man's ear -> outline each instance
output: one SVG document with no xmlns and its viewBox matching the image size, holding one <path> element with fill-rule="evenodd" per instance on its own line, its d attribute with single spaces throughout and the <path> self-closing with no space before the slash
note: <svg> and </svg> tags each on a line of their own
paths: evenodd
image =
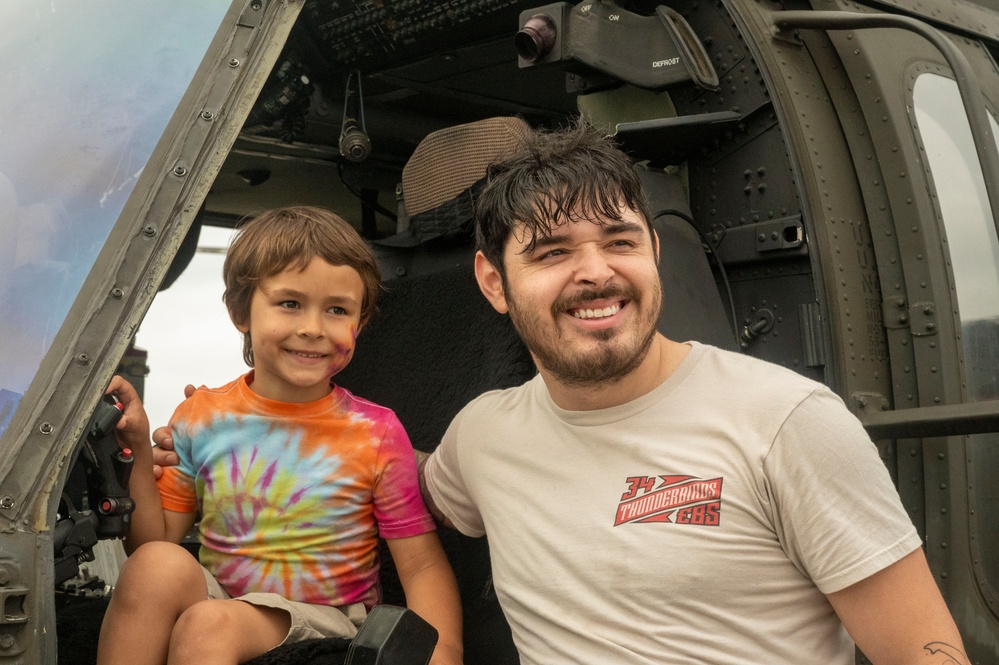
<svg viewBox="0 0 999 665">
<path fill-rule="evenodd" d="M 657 264 L 659 263 L 661 257 L 660 250 L 660 246 L 658 234 L 655 230 L 652 230 L 652 240 L 654 252 L 655 259 Z"/>
<path fill-rule="evenodd" d="M 502 277 L 499 272 L 485 256 L 482 252 L 478 251 L 475 257 L 475 275 L 481 291 L 486 298 L 499 313 L 506 314 L 509 310 L 504 293 Z"/>
</svg>

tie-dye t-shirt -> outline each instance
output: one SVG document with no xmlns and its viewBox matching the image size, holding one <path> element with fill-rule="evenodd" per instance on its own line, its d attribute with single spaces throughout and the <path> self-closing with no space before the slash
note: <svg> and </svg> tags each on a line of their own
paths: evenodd
<svg viewBox="0 0 999 665">
<path fill-rule="evenodd" d="M 166 469 L 158 484 L 164 508 L 178 512 L 200 511 L 200 560 L 233 598 L 251 592 L 272 592 L 294 601 L 336 606 L 361 602 L 370 608 L 379 601 L 377 544 L 379 536 L 389 539 L 409 537 L 434 530 L 434 524 L 420 497 L 414 453 L 402 425 L 391 410 L 356 397 L 338 386 L 323 400 L 298 404 L 270 401 L 251 392 L 252 372 L 218 389 L 200 389 L 177 408 L 170 422 L 180 465 Z"/>
</svg>

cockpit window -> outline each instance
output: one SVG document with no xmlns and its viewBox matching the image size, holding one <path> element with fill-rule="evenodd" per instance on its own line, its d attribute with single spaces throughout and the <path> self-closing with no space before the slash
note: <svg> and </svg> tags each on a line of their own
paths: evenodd
<svg viewBox="0 0 999 665">
<path fill-rule="evenodd" d="M 999 399 L 999 242 L 990 209 L 982 173 L 957 85 L 953 80 L 936 74 L 922 74 L 916 81 L 913 94 L 916 119 L 931 171 L 947 237 L 961 322 L 967 381 L 968 398 L 974 400 Z M 999 135 L 999 127 L 990 113 L 992 137 Z"/>
<path fill-rule="evenodd" d="M 977 401 L 999 398 L 999 240 L 990 210 L 983 177 L 970 129 L 956 83 L 951 79 L 933 74 L 924 74 L 917 78 L 913 92 L 916 121 L 926 152 L 947 236 L 961 323 L 961 338 L 965 357 L 964 368 L 967 400 Z M 967 436 L 966 459 L 959 462 L 969 468 L 968 507 L 972 531 L 971 554 L 977 580 L 982 591 L 999 589 L 999 534 L 993 526 L 999 521 L 999 503 L 995 502 L 996 470 L 999 466 L 999 432 Z M 999 127 L 990 113 L 991 136 L 999 137 Z M 989 602 L 997 602 L 993 594 Z"/>
<path fill-rule="evenodd" d="M 230 0 L 177 0 L 170 2 L 142 2 L 55 0 L 2 0 L 0 10 L 0 130 L 0 431 L 2 435 L 20 398 L 32 380 L 146 164 L 167 123 L 195 73 L 230 4 Z"/>
</svg>

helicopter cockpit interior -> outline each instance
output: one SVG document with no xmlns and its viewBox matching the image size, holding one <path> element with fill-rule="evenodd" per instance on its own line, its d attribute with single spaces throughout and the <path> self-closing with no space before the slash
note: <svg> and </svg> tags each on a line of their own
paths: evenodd
<svg viewBox="0 0 999 665">
<path fill-rule="evenodd" d="M 385 286 L 377 314 L 339 380 L 347 389 L 395 409 L 417 449 L 432 451 L 457 410 L 483 391 L 517 385 L 535 374 L 534 364 L 512 326 L 481 297 L 473 275 L 473 204 L 489 163 L 511 152 L 528 128 L 560 128 L 581 117 L 614 135 L 644 180 L 660 243 L 665 302 L 658 329 L 674 340 L 694 339 L 776 363 L 830 386 L 868 428 L 926 547 L 931 567 L 951 607 L 963 607 L 959 623 L 975 663 L 999 657 L 999 432 L 999 237 L 995 181 L 999 104 L 999 11 L 987 0 L 795 0 L 533 2 L 522 0 L 380 1 L 181 0 L 166 7 L 74 6 L 17 0 L 0 12 L 0 24 L 19 26 L 0 45 L 0 58 L 28 64 L 10 73 L 0 118 L 31 117 L 24 129 L 0 131 L 0 432 L 1 587 L 10 617 L 0 624 L 0 662 L 92 662 L 100 607 L 120 556 L 110 552 L 128 511 L 126 463 L 105 435 L 115 410 L 100 394 L 115 371 L 143 390 L 167 364 L 184 367 L 199 384 L 197 362 L 184 366 L 185 351 L 153 352 L 141 345 L 145 314 L 194 275 L 208 230 L 232 230 L 246 217 L 285 204 L 329 207 L 353 224 L 377 255 Z M 490 580 L 488 542 L 451 533 L 441 536 L 462 588 L 467 663 L 514 664 L 518 658 Z M 33 622 L 57 614 L 59 652 Z M 389 565 L 383 580 L 386 603 L 405 604 Z M 57 586 L 58 612 L 39 586 Z"/>
</svg>

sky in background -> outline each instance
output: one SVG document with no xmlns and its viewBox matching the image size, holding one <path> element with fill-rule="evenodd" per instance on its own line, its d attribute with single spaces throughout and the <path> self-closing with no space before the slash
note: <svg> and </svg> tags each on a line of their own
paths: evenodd
<svg viewBox="0 0 999 665">
<path fill-rule="evenodd" d="M 222 300 L 223 285 L 222 276 L 223 252 L 233 234 L 233 230 L 207 226 L 202 228 L 198 251 L 187 268 L 169 288 L 156 296 L 136 335 L 135 346 L 147 351 L 149 372 L 145 382 L 144 402 L 152 429 L 166 424 L 178 404 L 184 399 L 183 388 L 187 383 L 216 387 L 226 383 L 249 370 L 243 361 L 241 336 L 231 323 Z"/>
</svg>

